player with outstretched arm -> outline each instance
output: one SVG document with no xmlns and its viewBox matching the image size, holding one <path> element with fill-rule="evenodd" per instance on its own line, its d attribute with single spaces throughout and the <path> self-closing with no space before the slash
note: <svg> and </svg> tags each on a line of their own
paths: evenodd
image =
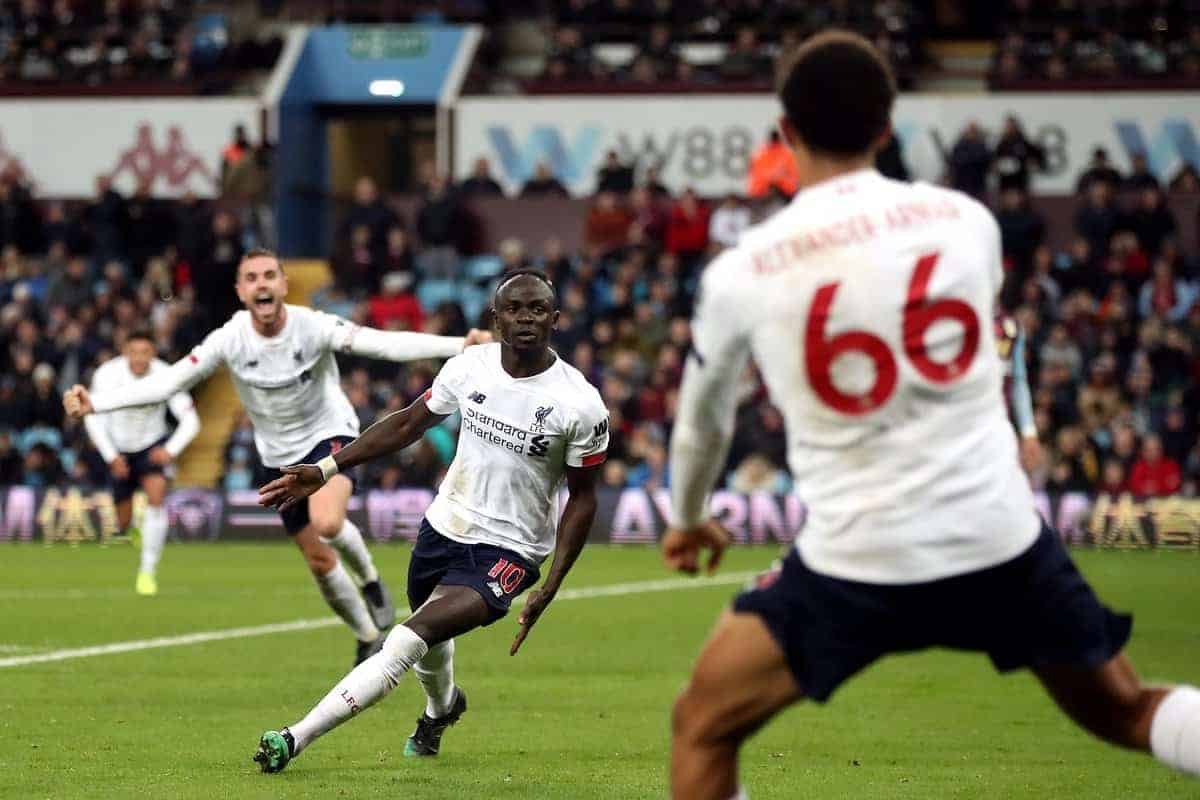
<svg viewBox="0 0 1200 800">
<path fill-rule="evenodd" d="M 408 595 L 413 614 L 389 633 L 382 650 L 349 673 L 298 723 L 262 735 L 255 758 L 264 772 L 278 772 L 317 738 L 385 697 L 411 668 L 427 694 L 427 705 L 404 749 L 407 756 L 437 756 L 444 731 L 461 717 L 467 706 L 465 693 L 453 682 L 454 638 L 504 617 L 513 599 L 537 582 L 540 566 L 552 550 L 556 553 L 545 582 L 528 596 L 510 652 L 513 656 L 553 599 L 586 543 L 596 510 L 596 482 L 608 445 L 608 416 L 599 394 L 580 372 L 560 359 L 547 344 L 559 314 L 552 285 L 541 273 L 525 269 L 504 276 L 493 298 L 494 320 L 500 342 L 472 347 L 446 363 L 429 391 L 412 405 L 379 421 L 346 447 L 313 463 L 284 468 L 284 476 L 261 488 L 261 503 L 287 510 L 348 468 L 412 445 L 424 432 L 457 410 L 463 416 L 456 454 L 422 525 L 409 565 Z M 557 498 L 564 476 L 570 496 L 559 519 Z"/>
<path fill-rule="evenodd" d="M 132 518 L 132 496 L 139 488 L 146 494 L 146 503 L 140 526 L 140 562 L 135 584 L 137 594 L 147 596 L 158 594 L 157 568 L 168 533 L 168 518 L 164 504 L 173 462 L 199 432 L 200 422 L 189 393 L 180 390 L 164 402 L 85 417 L 84 423 L 88 436 L 110 470 L 112 490 L 119 525 L 123 531 L 130 529 Z M 129 333 L 122 346 L 122 354 L 95 369 L 92 380 L 92 393 L 119 392 L 135 383 L 160 373 L 169 367 L 157 357 L 154 339 L 148 331 L 139 329 Z M 166 413 L 168 407 L 177 422 L 176 430 L 168 436 Z"/>
<path fill-rule="evenodd" d="M 782 709 L 805 698 L 823 704 L 839 685 L 884 655 L 939 646 L 986 653 L 999 671 L 1030 668 L 1063 711 L 1082 727 L 1109 743 L 1146 752 L 1174 768 L 1200 775 L 1200 690 L 1190 686 L 1151 687 L 1142 683 L 1124 653 L 1132 620 L 1103 606 L 1069 557 L 1058 534 L 1039 519 L 1005 411 L 992 320 L 1003 271 L 998 226 L 988 209 L 964 194 L 923 183 L 907 184 L 886 179 L 873 168 L 875 151 L 888 139 L 895 88 L 889 68 L 870 42 L 847 32 L 824 32 L 804 42 L 780 71 L 781 129 L 796 158 L 801 189 L 791 203 L 714 260 L 704 273 L 671 446 L 672 519 L 662 547 L 668 566 L 695 573 L 703 551 L 711 551 L 710 568 L 728 544 L 728 533 L 708 517 L 707 500 L 733 433 L 737 377 L 752 354 L 774 402 L 785 415 L 790 470 L 810 512 L 804 530 L 778 570 L 764 576 L 720 617 L 673 712 L 671 795 L 681 800 L 746 798 L 736 775 L 741 744 Z"/>
<path fill-rule="evenodd" d="M 468 342 L 489 340 L 489 335 L 473 330 L 466 339 L 408 332 L 387 332 L 360 327 L 330 314 L 283 303 L 289 287 L 284 269 L 274 252 L 252 249 L 238 265 L 235 289 L 245 308 L 205 338 L 189 355 L 154 375 L 118 390 L 90 393 L 82 386 L 73 387 L 63 398 L 67 413 L 78 416 L 158 403 L 198 383 L 223 363 L 230 369 L 237 393 L 254 427 L 256 445 L 264 465 L 272 470 L 302 460 L 316 460 L 336 451 L 359 433 L 358 417 L 342 390 L 335 353 L 342 352 L 391 361 L 447 358 L 461 352 Z M 345 515 L 354 484 L 350 476 L 341 474 L 304 502 L 295 504 L 280 515 L 285 529 L 298 546 L 327 603 L 351 629 L 357 638 L 355 664 L 362 661 L 382 646 L 382 631 L 394 623 L 395 609 L 359 530 Z M 346 566 L 353 571 L 362 585 L 357 586 Z"/>
</svg>

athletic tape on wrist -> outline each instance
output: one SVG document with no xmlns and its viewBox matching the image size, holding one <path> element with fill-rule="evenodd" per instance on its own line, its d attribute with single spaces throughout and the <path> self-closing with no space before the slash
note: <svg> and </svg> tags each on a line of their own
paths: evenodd
<svg viewBox="0 0 1200 800">
<path fill-rule="evenodd" d="M 322 474 L 323 480 L 327 481 L 339 472 L 339 468 L 332 454 L 321 459 L 317 464 Z"/>
</svg>

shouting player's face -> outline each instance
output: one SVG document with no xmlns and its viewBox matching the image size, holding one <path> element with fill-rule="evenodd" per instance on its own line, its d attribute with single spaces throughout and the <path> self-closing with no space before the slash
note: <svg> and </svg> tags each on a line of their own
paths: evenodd
<svg viewBox="0 0 1200 800">
<path fill-rule="evenodd" d="M 271 328 L 278 323 L 282 315 L 283 300 L 287 293 L 287 280 L 277 259 L 267 256 L 260 256 L 244 260 L 239 267 L 236 288 L 239 299 L 249 311 L 256 325 L 260 327 Z"/>
<path fill-rule="evenodd" d="M 517 351 L 540 351 L 548 345 L 550 334 L 558 319 L 555 294 L 545 282 L 531 276 L 519 276 L 504 284 L 497 294 L 495 302 L 495 322 L 500 341 Z"/>
</svg>

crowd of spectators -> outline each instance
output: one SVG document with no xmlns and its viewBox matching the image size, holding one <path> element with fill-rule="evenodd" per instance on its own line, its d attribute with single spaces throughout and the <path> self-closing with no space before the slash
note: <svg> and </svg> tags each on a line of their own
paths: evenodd
<svg viewBox="0 0 1200 800">
<path fill-rule="evenodd" d="M 702 198 L 686 188 L 666 188 L 653 169 L 634 169 L 613 155 L 597 171 L 597 190 L 579 219 L 581 247 L 568 249 L 554 236 L 526 243 L 510 238 L 483 256 L 464 246 L 461 232 L 472 227 L 471 197 L 499 191 L 485 161 L 458 186 L 428 171 L 422 199 L 405 212 L 364 176 L 336 224 L 332 284 L 313 297 L 316 306 L 377 328 L 457 334 L 486 321 L 486 305 L 498 274 L 528 265 L 544 269 L 558 288 L 562 315 L 553 346 L 598 385 L 611 413 L 612 446 L 603 479 L 608 487 L 666 485 L 666 454 L 698 275 L 709 258 L 783 200 L 788 190 L 786 170 L 767 170 L 761 197 Z M 1029 199 L 1028 184 L 1042 157 L 1012 119 L 997 146 L 971 126 L 949 157 L 947 181 L 993 202 L 1002 235 L 1008 278 L 1002 301 L 1023 327 L 1042 454 L 1025 463 L 1036 486 L 1055 491 L 1128 491 L 1139 496 L 1196 491 L 1200 476 L 1197 424 L 1200 420 L 1200 265 L 1181 243 L 1180 224 L 1166 201 L 1168 193 L 1140 159 L 1128 170 L 1117 170 L 1100 150 L 1079 177 L 1073 235 L 1062 252 L 1051 247 L 1047 221 Z M 57 394 L 112 354 L 132 325 L 151 321 L 164 359 L 179 356 L 234 310 L 229 288 L 242 249 L 263 239 L 252 218 L 192 197 L 165 203 L 140 192 L 126 198 L 100 179 L 94 199 L 78 206 L 38 200 L 10 175 L 0 181 L 0 477 L 42 486 L 65 481 L 103 483 L 104 469 L 75 425 L 64 425 Z M 727 464 L 725 485 L 744 491 L 785 491 L 789 486 L 780 419 L 752 368 L 742 378 L 738 433 Z M 363 424 L 416 398 L 431 383 L 436 363 L 397 365 L 345 358 L 344 387 Z M 434 485 L 453 454 L 454 426 L 434 428 L 420 445 L 365 469 L 365 486 Z M 240 421 L 227 447 L 223 486 L 252 487 L 262 476 L 248 423 Z M 236 137 L 227 158 L 238 159 Z"/>
<path fill-rule="evenodd" d="M 1052 81 L 1084 80 L 1094 82 L 1135 79 L 1165 79 L 1200 80 L 1200 25 L 1195 14 L 1200 8 L 1191 0 L 1134 0 L 1120 3 L 1096 2 L 1010 0 L 1002 24 L 1003 32 L 997 40 L 991 75 L 994 85 L 1018 85 L 1023 81 Z"/>
<path fill-rule="evenodd" d="M 282 48 L 278 36 L 261 42 L 251 39 L 232 44 L 224 17 L 219 14 L 199 14 L 192 0 L 7 0 L 0 4 L 0 81 L 10 84 L 14 82 L 45 84 L 54 82 L 78 86 L 115 88 L 131 84 L 165 84 L 189 85 L 224 70 L 269 68 Z"/>
<path fill-rule="evenodd" d="M 90 444 L 81 425 L 63 419 L 60 392 L 76 382 L 88 383 L 95 366 L 116 355 L 129 331 L 150 325 L 161 357 L 169 361 L 183 355 L 232 312 L 236 300 L 230 291 L 237 262 L 246 248 L 270 242 L 253 205 L 218 203 L 188 195 L 176 200 L 155 199 L 144 186 L 126 197 L 105 176 L 97 177 L 95 196 L 83 202 L 38 199 L 13 171 L 0 175 L 0 484 L 104 486 L 108 470 Z M 232 195 L 249 170 L 262 169 L 270 149 L 235 140 L 223 155 L 224 185 Z"/>
</svg>

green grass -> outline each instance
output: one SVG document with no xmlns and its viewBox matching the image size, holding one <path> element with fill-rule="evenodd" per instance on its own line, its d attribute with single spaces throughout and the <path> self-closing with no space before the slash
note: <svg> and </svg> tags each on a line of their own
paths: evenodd
<svg viewBox="0 0 1200 800">
<path fill-rule="evenodd" d="M 665 796 L 668 710 L 712 621 L 735 587 L 572 600 L 552 606 L 515 659 L 507 655 L 516 615 L 458 642 L 457 675 L 471 697 L 471 711 L 446 737 L 440 759 L 418 763 L 401 758 L 402 745 L 424 703 L 418 684 L 408 678 L 387 701 L 318 742 L 281 775 L 260 775 L 250 760 L 259 732 L 298 719 L 345 672 L 352 654 L 351 636 L 338 627 L 0 669 L 0 797 L 315 798 L 653 798 Z M 1070 726 L 1027 675 L 997 678 L 984 657 L 933 652 L 883 661 L 846 686 L 824 707 L 798 706 L 754 738 L 743 757 L 743 779 L 753 798 L 834 798 L 1196 798 L 1200 786 L 1147 759 L 1103 746 Z M 156 599 L 137 598 L 132 591 L 136 557 L 128 547 L 0 546 L 0 660 L 22 647 L 31 652 L 325 616 L 327 612 L 297 555 L 287 545 L 197 545 L 168 547 Z M 1197 557 L 1184 553 L 1086 553 L 1077 557 L 1107 602 L 1138 614 L 1131 654 L 1145 676 L 1200 682 L 1200 586 Z M 588 549 L 567 585 L 579 587 L 663 578 L 655 553 L 648 549 Z M 401 596 L 408 548 L 394 545 L 374 549 L 384 575 Z M 757 569 L 771 561 L 771 549 L 742 549 L 730 554 L 726 570 Z"/>
</svg>

